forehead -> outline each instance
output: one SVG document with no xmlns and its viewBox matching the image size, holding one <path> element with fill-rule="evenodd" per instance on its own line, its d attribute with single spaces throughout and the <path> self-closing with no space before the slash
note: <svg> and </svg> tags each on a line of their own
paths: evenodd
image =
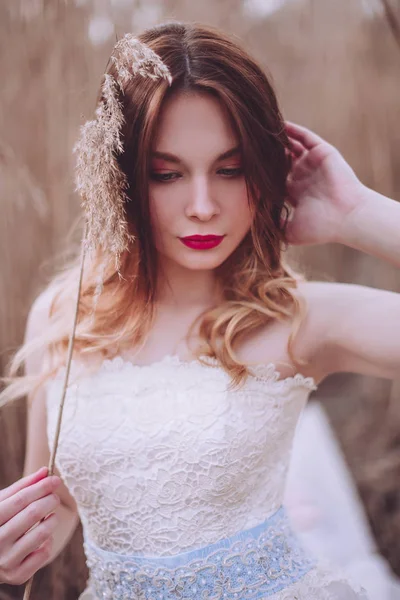
<svg viewBox="0 0 400 600">
<path fill-rule="evenodd" d="M 226 109 L 220 101 L 210 94 L 194 92 L 179 92 L 167 98 L 162 108 L 157 126 L 153 149 L 191 157 L 210 155 L 217 155 L 238 144 L 238 139 L 235 133 Z"/>
</svg>

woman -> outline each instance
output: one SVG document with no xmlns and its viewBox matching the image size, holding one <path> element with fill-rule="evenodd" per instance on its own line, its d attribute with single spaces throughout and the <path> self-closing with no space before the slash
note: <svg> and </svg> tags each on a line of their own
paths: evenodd
<svg viewBox="0 0 400 600">
<path fill-rule="evenodd" d="M 47 411 L 49 443 L 54 439 L 59 395 L 78 271 L 76 264 L 57 278 L 33 305 L 27 325 L 27 345 L 15 358 L 13 372 L 24 358 L 28 380 L 14 382 L 4 393 L 5 400 L 29 388 L 31 399 L 25 472 L 33 474 L 3 491 L 0 500 L 0 581 L 20 584 L 60 551 L 76 526 L 78 512 L 84 527 L 86 552 L 91 575 L 85 598 L 186 598 L 349 600 L 367 596 L 305 553 L 294 536 L 281 506 L 291 446 L 297 421 L 311 391 L 326 375 L 341 370 L 394 378 L 400 363 L 400 302 L 397 294 L 351 285 L 305 282 L 294 276 L 283 262 L 282 244 L 343 243 L 400 264 L 399 206 L 363 186 L 337 151 L 310 131 L 283 121 L 270 82 L 252 59 L 224 35 L 208 28 L 170 23 L 141 34 L 139 43 L 129 35 L 117 44 L 104 80 L 95 119 L 84 128 L 78 148 L 78 182 L 87 215 L 89 241 L 98 242 L 83 276 L 71 379 L 64 413 L 57 463 L 63 481 L 37 468 L 49 459 L 45 432 Z M 42 352 L 34 340 L 44 331 Z"/>
</svg>

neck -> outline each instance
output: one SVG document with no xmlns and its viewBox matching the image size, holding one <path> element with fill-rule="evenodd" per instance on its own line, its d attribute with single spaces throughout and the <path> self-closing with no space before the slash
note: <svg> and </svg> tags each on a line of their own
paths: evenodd
<svg viewBox="0 0 400 600">
<path fill-rule="evenodd" d="M 217 280 L 214 271 L 210 270 L 190 270 L 164 258 L 160 263 L 160 269 L 156 292 L 156 304 L 173 309 L 187 310 L 193 308 L 206 308 L 221 300 L 222 294 Z"/>
</svg>

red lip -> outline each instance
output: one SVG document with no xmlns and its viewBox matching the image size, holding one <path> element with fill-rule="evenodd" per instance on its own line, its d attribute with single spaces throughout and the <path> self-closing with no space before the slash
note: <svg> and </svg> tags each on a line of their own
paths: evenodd
<svg viewBox="0 0 400 600">
<path fill-rule="evenodd" d="M 193 235 L 195 236 L 190 236 L 179 238 L 181 242 L 190 248 L 195 249 L 202 250 L 214 248 L 220 244 L 225 236 L 207 235 Z"/>
</svg>

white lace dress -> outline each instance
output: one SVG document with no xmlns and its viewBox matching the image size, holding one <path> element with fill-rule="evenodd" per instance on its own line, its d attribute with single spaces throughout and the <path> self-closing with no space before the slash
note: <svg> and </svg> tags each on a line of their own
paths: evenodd
<svg viewBox="0 0 400 600">
<path fill-rule="evenodd" d="M 187 363 L 170 356 L 149 366 L 135 366 L 119 357 L 104 361 L 98 370 L 89 374 L 73 362 L 58 450 L 57 465 L 67 486 L 77 502 L 84 531 L 86 555 L 91 575 L 83 600 L 113 599 L 118 600 L 257 600 L 366 600 L 365 592 L 354 588 L 343 578 L 306 554 L 295 539 L 282 506 L 285 482 L 296 424 L 310 393 L 315 387 L 313 380 L 299 375 L 281 381 L 273 365 L 256 367 L 241 390 L 229 389 L 229 376 L 211 360 L 208 366 L 195 361 Z M 63 373 L 62 369 L 47 386 L 48 440 L 53 441 Z"/>
</svg>

